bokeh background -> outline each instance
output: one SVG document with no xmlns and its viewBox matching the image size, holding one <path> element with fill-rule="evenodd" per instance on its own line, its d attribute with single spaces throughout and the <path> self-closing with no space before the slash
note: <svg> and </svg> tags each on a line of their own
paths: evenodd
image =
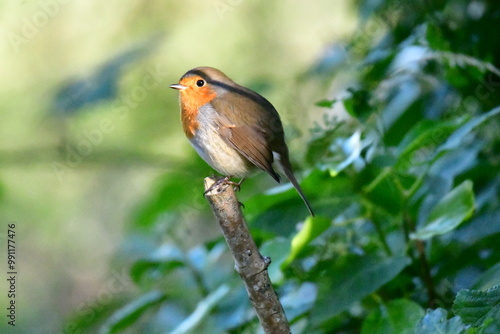
<svg viewBox="0 0 500 334">
<path fill-rule="evenodd" d="M 2 119 L 0 123 L 1 187 L 0 218 L 4 235 L 7 222 L 16 223 L 19 269 L 18 332 L 56 333 L 72 313 L 92 304 L 113 278 L 113 272 L 128 278 L 121 265 L 110 268 L 132 227 L 132 217 L 152 196 L 158 183 L 182 174 L 182 178 L 193 182 L 178 182 L 179 191 L 190 192 L 197 209 L 208 212 L 202 196 L 203 178 L 211 173 L 199 160 L 183 135 L 179 122 L 178 93 L 167 87 L 192 67 L 207 65 L 222 69 L 237 82 L 258 90 L 272 101 L 297 139 L 290 142 L 296 159 L 300 159 L 302 142 L 316 115 L 307 104 L 324 96 L 327 87 L 320 90 L 299 78 L 324 51 L 328 43 L 347 35 L 356 26 L 356 17 L 350 1 L 317 1 L 313 6 L 307 2 L 223 1 L 52 1 L 1 2 L 2 42 L 0 46 L 2 83 L 0 89 Z M 208 231 L 179 233 L 187 247 L 220 233 L 211 220 L 204 222 Z M 264 189 L 275 185 L 270 178 L 260 176 Z M 134 243 L 138 248 L 147 247 L 148 237 Z M 197 224 L 197 220 L 179 219 L 175 224 Z M 189 211 L 194 204 L 188 201 L 179 211 Z M 134 289 L 133 284 L 125 284 L 122 294 Z M 129 257 L 139 256 L 143 252 L 130 250 Z M 198 169 L 186 170 L 193 163 Z"/>
<path fill-rule="evenodd" d="M 247 0 L 123 1 L 42 0 L 17 2 L 3 1 L 0 5 L 0 111 L 0 310 L 9 302 L 5 277 L 8 224 L 15 224 L 17 278 L 17 327 L 8 326 L 1 312 L 0 333 L 259 333 L 259 326 L 203 194 L 203 179 L 214 172 L 195 153 L 181 131 L 177 92 L 167 87 L 195 66 L 212 66 L 268 98 L 280 113 L 297 175 L 318 216 L 308 219 L 305 206 L 289 184 L 278 185 L 264 173 L 246 181 L 238 197 L 245 205 L 244 213 L 262 253 L 274 259 L 269 272 L 296 333 L 430 333 L 427 328 L 440 328 L 442 333 L 464 333 L 470 325 L 487 334 L 500 332 L 498 302 L 484 313 L 487 297 L 499 300 L 500 252 L 497 241 L 500 231 L 499 118 L 500 47 L 497 30 L 500 23 L 499 1 L 479 0 L 402 1 L 380 0 L 252 1 Z"/>
</svg>

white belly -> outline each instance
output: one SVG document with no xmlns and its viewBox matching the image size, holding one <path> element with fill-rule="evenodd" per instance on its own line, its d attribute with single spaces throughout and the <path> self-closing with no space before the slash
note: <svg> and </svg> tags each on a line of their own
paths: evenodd
<svg viewBox="0 0 500 334">
<path fill-rule="evenodd" d="M 198 120 L 200 124 L 204 124 L 204 126 L 199 126 L 194 137 L 190 141 L 192 145 L 200 156 L 213 168 L 222 175 L 242 178 L 247 176 L 254 166 L 236 150 L 231 146 L 227 144 L 217 131 L 217 126 L 213 120 L 216 112 L 210 107 L 205 107 L 198 116 Z"/>
</svg>

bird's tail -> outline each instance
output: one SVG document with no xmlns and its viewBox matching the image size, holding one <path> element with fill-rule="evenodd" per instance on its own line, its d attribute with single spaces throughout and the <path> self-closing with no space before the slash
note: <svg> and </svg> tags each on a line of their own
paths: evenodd
<svg viewBox="0 0 500 334">
<path fill-rule="evenodd" d="M 310 204 L 303 192 L 299 184 L 294 175 L 290 162 L 286 159 L 282 159 L 280 162 L 282 166 L 283 171 L 294 187 L 295 188 L 307 207 L 308 210 L 311 216 L 314 216 L 314 213 Z"/>
</svg>

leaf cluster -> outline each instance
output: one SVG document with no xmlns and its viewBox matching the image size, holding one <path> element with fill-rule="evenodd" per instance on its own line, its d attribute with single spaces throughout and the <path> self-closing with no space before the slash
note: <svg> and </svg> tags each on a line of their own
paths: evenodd
<svg viewBox="0 0 500 334">
<path fill-rule="evenodd" d="M 332 47 L 339 57 L 320 58 L 304 78 L 327 86 L 343 71 L 356 77 L 342 98 L 327 98 L 315 104 L 324 115 L 311 131 L 301 185 L 312 202 L 318 217 L 306 219 L 303 205 L 291 186 L 282 186 L 244 200 L 246 217 L 263 254 L 272 257 L 270 274 L 295 333 L 496 333 L 500 331 L 500 254 L 498 240 L 500 231 L 499 178 L 500 128 L 499 86 L 500 44 L 494 40 L 492 31 L 498 26 L 499 4 L 489 1 L 415 1 L 411 2 L 359 0 L 361 26 L 348 42 L 340 42 Z M 131 234 L 146 244 L 130 264 L 132 278 L 139 292 L 101 324 L 101 333 L 116 333 L 126 328 L 149 333 L 255 333 L 258 324 L 220 236 L 214 236 L 200 244 L 190 244 L 175 224 L 179 221 L 208 224 L 211 215 L 201 209 L 204 201 L 193 200 L 193 193 L 180 176 L 167 176 L 157 184 L 157 192 L 138 209 Z M 334 111 L 340 108 L 349 115 L 349 122 L 338 121 Z M 186 171 L 203 169 L 198 166 L 186 166 Z M 181 208 L 182 203 L 194 203 Z"/>
</svg>

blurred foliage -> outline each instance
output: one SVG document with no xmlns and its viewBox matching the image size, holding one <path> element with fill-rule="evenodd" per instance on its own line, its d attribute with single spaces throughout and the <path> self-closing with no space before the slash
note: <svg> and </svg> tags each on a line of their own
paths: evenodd
<svg viewBox="0 0 500 334">
<path fill-rule="evenodd" d="M 361 22 L 354 35 L 331 46 L 307 73 L 296 73 L 301 82 L 308 81 L 327 86 L 344 73 L 355 76 L 342 93 L 334 92 L 320 101 L 310 101 L 310 107 L 319 106 L 324 114 L 323 121 L 312 128 L 301 183 L 318 216 L 306 218 L 306 210 L 293 188 L 284 185 L 243 200 L 245 206 L 244 213 L 263 254 L 272 257 L 270 273 L 295 333 L 497 333 L 500 320 L 499 303 L 500 163 L 500 102 L 500 46 L 495 35 L 500 22 L 500 2 L 486 0 L 412 1 L 359 0 L 358 5 Z M 135 332 L 148 333 L 256 333 L 259 326 L 224 243 L 198 190 L 198 182 L 181 175 L 209 171 L 197 162 L 159 180 L 154 193 L 137 210 L 129 231 L 130 237 L 117 258 L 131 268 L 130 275 L 139 292 L 135 298 L 108 304 L 110 316 L 85 323 L 70 319 L 75 331 L 90 332 L 99 326 L 101 333 Z M 207 235 L 209 241 L 197 245 L 176 229 L 178 221 L 185 222 Z M 259 186 L 250 180 L 245 189 Z M 349 117 L 338 117 L 339 108 Z"/>
</svg>

